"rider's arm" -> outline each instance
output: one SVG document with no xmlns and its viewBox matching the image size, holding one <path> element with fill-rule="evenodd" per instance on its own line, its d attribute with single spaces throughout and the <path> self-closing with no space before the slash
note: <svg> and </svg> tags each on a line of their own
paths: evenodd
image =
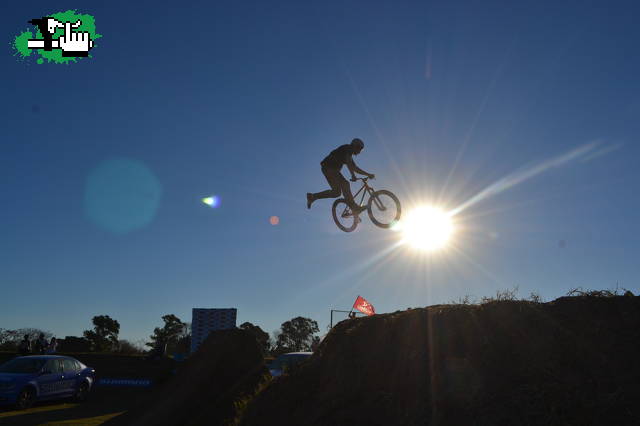
<svg viewBox="0 0 640 426">
<path fill-rule="evenodd" d="M 351 180 L 354 181 L 356 180 L 355 171 L 355 170 L 357 167 L 352 161 L 348 161 L 346 164 L 348 169 L 351 174 Z"/>
<path fill-rule="evenodd" d="M 347 162 L 347 166 L 352 175 L 352 179 L 355 179 L 355 175 L 354 172 L 359 174 L 364 175 L 371 177 L 375 176 L 361 169 L 357 166 L 353 160 L 353 158 L 350 158 L 350 161 Z"/>
</svg>

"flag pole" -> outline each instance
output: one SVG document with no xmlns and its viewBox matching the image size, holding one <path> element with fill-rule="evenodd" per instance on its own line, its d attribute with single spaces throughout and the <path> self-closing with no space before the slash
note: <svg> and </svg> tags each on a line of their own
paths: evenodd
<svg viewBox="0 0 640 426">
<path fill-rule="evenodd" d="M 354 300 L 354 305 L 353 303 L 350 311 L 348 315 L 349 318 L 351 318 L 351 315 L 353 311 L 353 306 L 355 305 L 355 301 Z M 358 299 L 359 296 L 360 298 L 359 294 L 356 298 L 356 302 Z"/>
</svg>

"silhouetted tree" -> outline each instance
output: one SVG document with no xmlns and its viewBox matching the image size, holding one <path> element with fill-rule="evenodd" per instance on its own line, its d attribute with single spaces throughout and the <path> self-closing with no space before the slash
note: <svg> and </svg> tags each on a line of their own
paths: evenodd
<svg viewBox="0 0 640 426">
<path fill-rule="evenodd" d="M 245 322 L 238 327 L 247 331 L 254 335 L 259 346 L 264 356 L 268 354 L 271 348 L 272 342 L 268 333 L 264 332 L 260 327 L 249 322 Z"/>
<path fill-rule="evenodd" d="M 184 328 L 175 345 L 174 351 L 177 353 L 181 353 L 186 354 L 190 352 L 191 344 L 191 323 L 186 323 Z"/>
<path fill-rule="evenodd" d="M 20 339 L 16 340 L 16 330 L 9 330 L 0 328 L 0 350 L 15 351 L 17 348 L 18 343 Z"/>
<path fill-rule="evenodd" d="M 85 330 L 83 333 L 84 337 L 89 341 L 93 351 L 104 352 L 111 351 L 117 347 L 120 325 L 117 320 L 114 320 L 107 315 L 102 315 L 100 316 L 94 316 L 92 320 L 94 326 L 94 330 Z"/>
<path fill-rule="evenodd" d="M 87 352 L 91 350 L 91 343 L 87 339 L 83 337 L 71 336 L 66 336 L 65 338 L 59 341 L 58 352 Z"/>
<path fill-rule="evenodd" d="M 301 351 L 309 351 L 314 344 L 319 338 L 313 334 L 319 331 L 317 322 L 309 318 L 300 317 L 296 317 L 282 324 L 276 340 L 276 345 L 274 351 L 274 355 L 286 352 Z"/>
<path fill-rule="evenodd" d="M 188 329 L 187 324 L 183 322 L 176 316 L 172 314 L 162 316 L 165 325 L 161 328 L 157 327 L 154 330 L 154 334 L 150 336 L 151 342 L 145 344 L 157 350 L 162 350 L 162 352 L 176 349 L 179 341 L 188 335 Z M 184 345 L 184 341 L 183 341 L 181 346 Z"/>
<path fill-rule="evenodd" d="M 34 342 L 39 336 L 41 332 L 48 341 L 53 335 L 52 333 L 35 328 L 21 328 L 16 330 L 0 329 L 0 350 L 9 351 L 16 351 L 20 342 L 25 337 L 23 336 L 28 335 L 30 341 Z"/>
<path fill-rule="evenodd" d="M 117 352 L 121 354 L 130 355 L 138 355 L 143 353 L 144 351 L 142 348 L 127 340 L 118 340 L 118 347 Z"/>
</svg>

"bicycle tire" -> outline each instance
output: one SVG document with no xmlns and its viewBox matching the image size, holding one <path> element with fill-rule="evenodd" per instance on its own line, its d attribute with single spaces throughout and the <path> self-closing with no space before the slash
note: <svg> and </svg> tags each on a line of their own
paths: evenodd
<svg viewBox="0 0 640 426">
<path fill-rule="evenodd" d="M 342 216 L 343 212 L 349 209 L 345 199 L 341 198 L 335 200 L 332 206 L 332 213 L 334 221 L 338 227 L 340 229 L 345 232 L 351 232 L 355 230 L 359 221 L 353 215 L 346 217 Z M 344 223 L 340 220 L 340 219 L 344 219 Z"/>
<path fill-rule="evenodd" d="M 387 229 L 389 228 L 399 221 L 401 214 L 401 205 L 397 196 L 390 191 L 386 190 L 378 190 L 373 193 L 369 199 L 367 207 L 369 217 L 375 225 L 381 228 Z M 376 217 L 376 213 L 374 213 L 374 207 L 377 207 L 373 198 L 384 205 L 380 199 L 383 197 L 389 197 L 395 206 L 396 212 L 392 220 L 383 219 L 382 217 Z"/>
</svg>

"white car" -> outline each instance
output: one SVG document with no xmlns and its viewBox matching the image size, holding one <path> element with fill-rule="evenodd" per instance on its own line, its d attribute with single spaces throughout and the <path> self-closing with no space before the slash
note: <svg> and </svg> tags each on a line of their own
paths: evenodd
<svg viewBox="0 0 640 426">
<path fill-rule="evenodd" d="M 299 364 L 309 358 L 314 352 L 289 352 L 291 353 L 286 353 L 279 356 L 268 365 L 269 370 L 272 376 L 276 377 L 281 375 L 286 372 L 292 367 Z"/>
</svg>

